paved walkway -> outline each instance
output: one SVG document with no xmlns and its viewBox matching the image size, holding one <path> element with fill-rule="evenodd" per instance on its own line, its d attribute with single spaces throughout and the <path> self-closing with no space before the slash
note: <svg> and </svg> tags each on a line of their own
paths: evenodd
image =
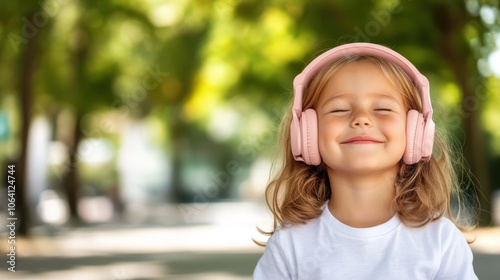
<svg viewBox="0 0 500 280">
<path fill-rule="evenodd" d="M 227 203 L 201 206 L 165 207 L 154 211 L 157 215 L 150 215 L 141 223 L 117 224 L 104 224 L 74 229 L 62 229 L 54 230 L 42 227 L 35 230 L 37 234 L 29 240 L 18 238 L 17 246 L 16 273 L 9 272 L 5 261 L 1 262 L 0 279 L 41 280 L 92 280 L 129 279 L 230 280 L 250 279 L 254 267 L 263 251 L 251 241 L 252 237 L 258 237 L 255 225 L 265 226 L 269 221 L 263 207 L 253 203 Z M 475 257 L 475 270 L 481 280 L 498 280 L 500 273 L 500 228 L 478 230 L 473 233 L 476 239 L 472 246 Z M 1 255 L 6 256 L 5 239 L 2 235 Z"/>
</svg>

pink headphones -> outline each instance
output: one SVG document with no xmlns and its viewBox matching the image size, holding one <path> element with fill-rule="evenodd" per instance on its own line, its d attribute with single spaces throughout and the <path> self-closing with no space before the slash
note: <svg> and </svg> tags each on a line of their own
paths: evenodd
<svg viewBox="0 0 500 280">
<path fill-rule="evenodd" d="M 405 152 L 403 158 L 404 163 L 411 165 L 423 161 L 427 161 L 431 158 L 434 137 L 435 125 L 432 119 L 432 109 L 429 90 L 429 84 L 428 79 L 419 72 L 413 64 L 400 54 L 388 48 L 376 44 L 366 43 L 351 43 L 334 48 L 322 54 L 312 61 L 300 74 L 296 76 L 293 82 L 294 88 L 294 102 L 292 110 L 292 119 L 290 128 L 292 152 L 295 160 L 302 161 L 310 165 L 319 165 L 321 161 L 318 145 L 318 132 L 317 115 L 314 109 L 308 109 L 303 111 L 302 105 L 304 89 L 316 74 L 324 67 L 331 62 L 342 57 L 352 55 L 369 55 L 379 57 L 390 61 L 400 67 L 411 79 L 418 89 L 422 101 L 423 113 L 413 110 L 407 111 L 407 121 L 406 128 L 407 140 Z"/>
</svg>

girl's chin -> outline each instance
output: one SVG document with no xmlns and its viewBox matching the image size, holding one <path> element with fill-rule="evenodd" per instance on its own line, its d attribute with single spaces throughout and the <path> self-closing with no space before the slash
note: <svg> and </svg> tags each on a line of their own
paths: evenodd
<svg viewBox="0 0 500 280">
<path fill-rule="evenodd" d="M 365 174 L 368 175 L 372 175 L 375 173 L 383 173 L 389 171 L 398 171 L 399 167 L 399 160 L 393 163 L 387 164 L 388 163 L 383 164 L 377 163 L 370 164 L 369 162 L 355 163 L 341 165 L 337 164 L 330 166 L 327 165 L 329 169 L 330 169 L 336 173 L 340 172 L 353 175 L 357 175 L 361 176 Z"/>
</svg>

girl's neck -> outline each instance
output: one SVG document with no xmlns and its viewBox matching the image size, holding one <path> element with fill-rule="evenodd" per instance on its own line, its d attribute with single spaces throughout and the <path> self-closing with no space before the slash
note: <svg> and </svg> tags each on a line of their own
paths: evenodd
<svg viewBox="0 0 500 280">
<path fill-rule="evenodd" d="M 360 228 L 372 227 L 384 223 L 393 217 L 395 213 L 392 204 L 395 194 L 395 182 L 397 174 L 397 170 L 393 170 L 379 174 L 360 175 L 354 176 L 351 174 L 339 174 L 332 170 L 329 170 L 330 185 L 332 194 L 328 206 L 331 213 L 340 221 L 348 226 Z"/>
</svg>

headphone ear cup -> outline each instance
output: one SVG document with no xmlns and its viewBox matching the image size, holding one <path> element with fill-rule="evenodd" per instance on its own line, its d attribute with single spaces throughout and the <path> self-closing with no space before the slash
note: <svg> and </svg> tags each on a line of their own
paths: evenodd
<svg viewBox="0 0 500 280">
<path fill-rule="evenodd" d="M 411 165 L 419 162 L 422 157 L 422 151 L 424 128 L 424 119 L 422 114 L 415 110 L 409 110 L 407 114 L 406 142 L 406 146 L 405 151 L 403 157 L 403 162 L 406 164 Z"/>
<path fill-rule="evenodd" d="M 302 138 L 301 127 L 301 123 L 299 119 L 299 117 L 295 112 L 292 114 L 292 118 L 290 126 L 290 131 L 291 149 L 295 160 L 300 160 L 302 153 L 303 153 L 302 148 Z"/>
<path fill-rule="evenodd" d="M 433 144 L 435 132 L 435 124 L 432 119 L 428 119 L 425 125 L 423 144 L 422 151 L 422 159 L 426 161 L 429 161 L 432 154 Z"/>
<path fill-rule="evenodd" d="M 319 165 L 321 162 L 321 157 L 319 152 L 318 141 L 318 124 L 317 115 L 314 109 L 306 109 L 302 114 L 301 120 L 302 132 L 302 152 L 305 163 L 312 165 Z"/>
</svg>

